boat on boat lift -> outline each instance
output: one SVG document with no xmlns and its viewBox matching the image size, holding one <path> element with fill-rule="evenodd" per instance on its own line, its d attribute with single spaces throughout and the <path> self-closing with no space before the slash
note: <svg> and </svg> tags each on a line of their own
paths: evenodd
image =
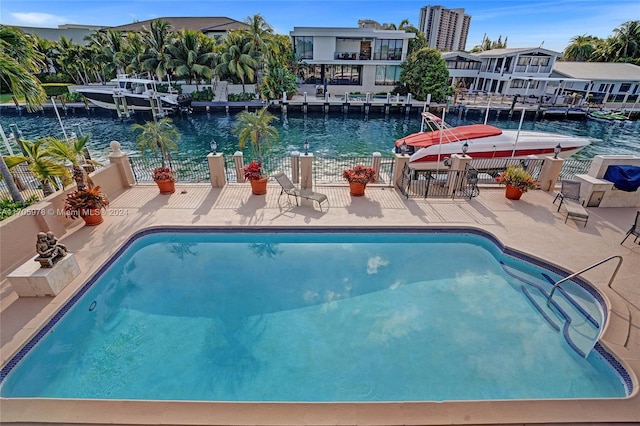
<svg viewBox="0 0 640 426">
<path fill-rule="evenodd" d="M 191 95 L 181 95 L 172 90 L 170 85 L 167 93 L 158 91 L 157 82 L 153 79 L 139 78 L 126 75 L 121 75 L 105 84 L 95 84 L 80 86 L 72 86 L 69 90 L 81 93 L 90 102 L 99 107 L 116 111 L 119 117 L 129 117 L 132 111 L 150 111 L 155 116 L 163 116 L 180 109 L 189 109 L 191 102 Z"/>
<path fill-rule="evenodd" d="M 461 154 L 465 153 L 475 159 L 498 158 L 530 158 L 534 156 L 555 154 L 555 149 L 559 149 L 558 157 L 567 158 L 589 145 L 590 140 L 586 138 L 543 132 L 516 130 L 503 130 L 497 127 L 485 124 L 475 124 L 452 127 L 442 119 L 429 112 L 424 111 L 422 115 L 421 131 L 399 139 L 395 141 L 395 152 L 410 154 L 409 167 L 420 170 L 429 170 L 441 168 L 444 160 L 455 154 Z"/>
</svg>

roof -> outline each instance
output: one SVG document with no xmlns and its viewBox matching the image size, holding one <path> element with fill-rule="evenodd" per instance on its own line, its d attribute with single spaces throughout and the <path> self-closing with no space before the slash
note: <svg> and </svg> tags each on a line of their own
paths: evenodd
<svg viewBox="0 0 640 426">
<path fill-rule="evenodd" d="M 473 55 L 462 51 L 454 51 L 452 52 L 442 52 L 442 56 L 445 60 L 450 59 L 454 59 L 461 58 L 470 61 L 481 62 L 481 59 L 476 56 Z"/>
<path fill-rule="evenodd" d="M 473 55 L 480 57 L 494 57 L 507 56 L 519 53 L 525 54 L 528 53 L 541 53 L 546 54 L 552 56 L 560 56 L 561 53 L 539 47 L 531 47 L 529 48 L 513 48 L 495 49 L 473 53 Z"/>
<path fill-rule="evenodd" d="M 640 66 L 627 63 L 599 62 L 574 62 L 556 61 L 553 66 L 553 73 L 572 78 L 578 78 L 592 80 L 598 80 L 613 81 L 617 80 L 626 81 L 640 81 Z"/>
<path fill-rule="evenodd" d="M 119 31 L 133 31 L 131 32 L 141 31 L 143 27 L 148 28 L 150 23 L 155 20 L 162 20 L 168 22 L 174 31 L 182 29 L 190 29 L 205 32 L 225 32 L 231 30 L 243 29 L 249 27 L 245 24 L 227 17 L 160 17 L 158 18 L 136 22 L 119 26 L 111 27 L 108 29 Z"/>
<path fill-rule="evenodd" d="M 356 38 L 383 38 L 406 39 L 411 39 L 416 37 L 416 33 L 407 32 L 403 30 L 393 30 L 366 28 L 340 27 L 296 27 L 289 33 L 291 37 L 299 36 L 315 36 L 324 37 L 345 38 L 349 37 Z"/>
</svg>

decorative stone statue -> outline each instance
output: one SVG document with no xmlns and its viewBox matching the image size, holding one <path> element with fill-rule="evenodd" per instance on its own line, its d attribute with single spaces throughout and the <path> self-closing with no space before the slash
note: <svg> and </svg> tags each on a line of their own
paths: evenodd
<svg viewBox="0 0 640 426">
<path fill-rule="evenodd" d="M 55 236 L 52 232 L 45 233 L 40 231 L 37 235 L 36 250 L 39 256 L 33 260 L 40 262 L 42 268 L 51 268 L 54 264 L 65 256 L 68 252 L 66 248 L 63 244 L 60 244 Z"/>
</svg>

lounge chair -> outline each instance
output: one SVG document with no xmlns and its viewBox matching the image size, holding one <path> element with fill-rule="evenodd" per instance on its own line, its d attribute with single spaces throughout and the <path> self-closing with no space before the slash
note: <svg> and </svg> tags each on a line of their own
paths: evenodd
<svg viewBox="0 0 640 426">
<path fill-rule="evenodd" d="M 289 197 L 293 196 L 296 201 L 296 205 L 299 205 L 298 198 L 303 198 L 317 202 L 320 209 L 322 212 L 322 203 L 326 202 L 328 207 L 328 197 L 324 194 L 315 192 L 311 190 L 303 189 L 298 189 L 283 172 L 278 172 L 272 175 L 281 186 L 282 188 L 279 198 L 285 193 Z"/>
<path fill-rule="evenodd" d="M 557 211 L 559 212 L 563 202 L 565 199 L 573 201 L 583 206 L 585 201 L 580 198 L 580 191 L 581 183 L 577 181 L 565 180 L 561 182 L 561 189 L 554 199 L 553 204 L 560 198 L 560 202 Z"/>
<path fill-rule="evenodd" d="M 640 236 L 640 211 L 637 211 L 634 223 L 626 234 L 625 237 L 620 244 L 622 245 L 629 236 L 632 235 L 635 237 L 633 242 L 636 242 Z"/>
</svg>

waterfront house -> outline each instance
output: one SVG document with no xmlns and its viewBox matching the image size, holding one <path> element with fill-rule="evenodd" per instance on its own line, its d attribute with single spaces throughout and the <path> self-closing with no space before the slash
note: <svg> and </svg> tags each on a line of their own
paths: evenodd
<svg viewBox="0 0 640 426">
<path fill-rule="evenodd" d="M 107 28 L 111 30 L 127 32 L 140 32 L 144 28 L 149 28 L 151 21 L 158 20 L 162 20 L 169 23 L 174 31 L 178 31 L 182 29 L 189 29 L 199 31 L 210 37 L 217 39 L 224 37 L 229 31 L 247 29 L 249 25 L 227 17 L 160 17 L 142 21 L 137 21 L 133 23 Z"/>
<path fill-rule="evenodd" d="M 295 27 L 290 33 L 295 53 L 308 65 L 299 76 L 302 84 L 316 85 L 316 95 L 323 96 L 326 89 L 331 95 L 350 93 L 390 93 L 399 81 L 402 62 L 406 59 L 409 39 L 415 38 L 415 34 L 397 30 L 383 30 L 367 28 Z"/>
<path fill-rule="evenodd" d="M 640 97 L 640 67 L 629 63 L 583 62 L 568 62 L 560 61 L 555 63 L 551 76 L 568 80 L 564 90 L 570 94 L 576 93 L 578 97 L 586 99 L 593 104 L 605 104 L 611 108 L 637 108 Z M 576 79 L 586 80 L 586 82 L 575 82 Z"/>
</svg>

